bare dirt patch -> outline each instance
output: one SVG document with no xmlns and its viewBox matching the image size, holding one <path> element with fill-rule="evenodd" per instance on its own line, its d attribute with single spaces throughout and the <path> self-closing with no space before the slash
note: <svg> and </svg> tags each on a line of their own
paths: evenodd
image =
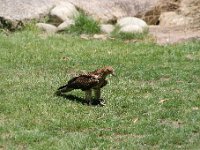
<svg viewBox="0 0 200 150">
<path fill-rule="evenodd" d="M 155 37 L 157 43 L 160 44 L 172 44 L 186 41 L 190 40 L 194 40 L 195 39 L 200 40 L 200 29 L 188 29 L 184 27 L 168 27 L 154 26 L 150 26 L 149 31 L 152 36 Z"/>
</svg>

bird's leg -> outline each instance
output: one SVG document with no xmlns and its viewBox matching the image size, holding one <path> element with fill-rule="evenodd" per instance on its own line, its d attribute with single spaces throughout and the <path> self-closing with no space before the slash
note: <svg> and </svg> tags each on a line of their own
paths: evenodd
<svg viewBox="0 0 200 150">
<path fill-rule="evenodd" d="M 98 99 L 100 103 L 103 107 L 105 104 L 105 103 L 103 99 L 101 99 L 101 89 L 99 88 L 94 90 L 95 98 L 97 101 Z"/>
<path fill-rule="evenodd" d="M 92 103 L 92 90 L 88 90 L 86 91 L 85 92 L 85 99 L 88 103 L 90 106 Z"/>
<path fill-rule="evenodd" d="M 101 95 L 101 91 L 100 88 L 94 90 L 95 99 L 100 99 Z"/>
</svg>

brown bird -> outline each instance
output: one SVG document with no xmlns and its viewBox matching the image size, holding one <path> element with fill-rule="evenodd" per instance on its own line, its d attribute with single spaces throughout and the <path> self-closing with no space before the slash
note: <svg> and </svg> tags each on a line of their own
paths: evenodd
<svg viewBox="0 0 200 150">
<path fill-rule="evenodd" d="M 108 82 L 106 79 L 107 75 L 111 74 L 114 75 L 114 69 L 110 66 L 106 66 L 106 67 L 99 69 L 96 70 L 92 72 L 88 72 L 87 74 L 81 74 L 75 77 L 68 81 L 66 85 L 59 87 L 57 91 L 59 93 L 69 92 L 75 89 L 80 89 L 85 92 L 85 99 L 88 104 L 91 104 L 92 102 L 92 90 L 94 91 L 94 95 L 96 100 L 100 100 L 101 96 L 101 88 L 105 86 Z M 100 103 L 101 105 L 105 105 L 104 102 L 101 101 Z"/>
</svg>

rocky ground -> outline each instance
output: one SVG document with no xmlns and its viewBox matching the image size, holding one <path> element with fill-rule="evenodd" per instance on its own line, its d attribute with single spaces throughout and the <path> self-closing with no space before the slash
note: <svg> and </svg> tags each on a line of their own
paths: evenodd
<svg viewBox="0 0 200 150">
<path fill-rule="evenodd" d="M 138 17 L 144 20 L 149 26 L 149 30 L 150 34 L 154 36 L 158 44 L 162 44 L 175 43 L 188 40 L 195 39 L 199 39 L 200 33 L 200 0 L 154 0 L 150 1 L 146 0 L 141 1 L 139 0 L 113 0 L 111 1 L 103 0 L 100 2 L 97 0 L 90 0 L 92 1 L 84 0 L 32 0 L 28 1 L 24 0 L 0 0 L 0 27 L 6 28 L 9 30 L 14 30 L 20 28 L 26 21 L 36 20 L 41 23 L 38 26 L 49 32 L 56 32 L 64 29 L 74 23 L 72 16 L 81 10 L 85 12 L 99 22 L 103 23 L 101 27 L 103 31 L 110 32 L 114 29 L 112 25 L 116 25 L 119 19 L 126 17 Z M 126 28 L 122 27 L 121 31 L 122 30 L 126 31 L 131 29 L 133 31 L 137 30 L 142 31 L 138 26 L 132 24 L 132 26 L 126 25 Z M 49 15 L 54 17 L 54 23 L 46 25 L 40 20 L 44 20 L 45 17 L 49 17 Z M 48 27 L 48 30 L 45 28 Z"/>
<path fill-rule="evenodd" d="M 150 26 L 149 29 L 150 34 L 154 36 L 158 44 L 172 44 L 186 41 L 190 40 L 194 40 L 195 39 L 200 40 L 200 30 L 196 29 L 188 29 L 184 27 L 170 27 L 154 26 Z"/>
</svg>

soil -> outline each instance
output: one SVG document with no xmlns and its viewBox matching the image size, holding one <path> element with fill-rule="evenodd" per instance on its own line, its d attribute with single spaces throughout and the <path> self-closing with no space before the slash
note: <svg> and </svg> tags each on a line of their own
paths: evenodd
<svg viewBox="0 0 200 150">
<path fill-rule="evenodd" d="M 200 29 L 189 29 L 185 27 L 170 27 L 154 26 L 150 26 L 149 31 L 152 36 L 155 37 L 157 43 L 162 45 L 165 44 L 172 44 L 186 41 L 190 40 L 194 40 L 195 39 L 200 40 Z"/>
</svg>

